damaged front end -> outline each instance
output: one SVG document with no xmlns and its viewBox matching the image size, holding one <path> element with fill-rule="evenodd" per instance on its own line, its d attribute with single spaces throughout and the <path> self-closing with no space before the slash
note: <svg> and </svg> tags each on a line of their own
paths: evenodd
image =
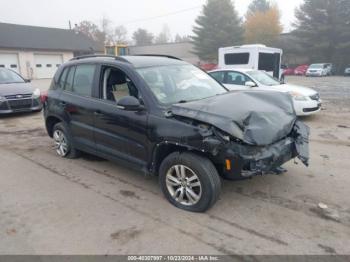
<svg viewBox="0 0 350 262">
<path fill-rule="evenodd" d="M 305 124 L 297 120 L 292 131 L 286 138 L 267 146 L 256 146 L 248 145 L 237 140 L 228 140 L 228 136 L 223 135 L 222 133 L 214 128 L 211 128 L 212 132 L 202 132 L 203 135 L 207 135 L 203 140 L 204 151 L 209 153 L 213 156 L 212 160 L 216 165 L 222 167 L 221 172 L 227 177 L 234 179 L 239 179 L 246 178 L 258 175 L 274 174 L 282 172 L 281 166 L 292 159 L 298 158 L 306 166 L 308 166 L 309 156 L 309 129 Z"/>
<path fill-rule="evenodd" d="M 172 113 L 176 116 L 185 119 L 196 119 L 198 131 L 203 139 L 199 150 L 210 154 L 212 160 L 224 176 L 233 179 L 240 179 L 258 175 L 277 173 L 282 171 L 281 166 L 292 159 L 299 158 L 307 167 L 309 159 L 309 128 L 303 123 L 296 118 L 293 106 L 289 96 L 274 93 L 268 94 L 263 94 L 263 101 L 258 99 L 262 95 L 259 93 L 245 93 L 244 95 L 240 94 L 235 94 L 220 99 L 224 100 L 228 98 L 238 101 L 244 99 L 242 103 L 247 102 L 251 105 L 253 101 L 260 106 L 260 111 L 256 110 L 245 110 L 242 106 L 239 110 L 233 109 L 224 109 L 220 112 L 214 111 L 217 107 L 211 107 L 212 103 L 207 103 L 199 102 L 174 107 Z"/>
<path fill-rule="evenodd" d="M 258 175 L 273 174 L 281 172 L 281 166 L 292 159 L 299 158 L 308 167 L 309 155 L 309 129 L 306 125 L 299 121 L 297 121 L 294 126 L 293 130 L 289 136 L 275 143 L 268 146 L 253 146 L 235 142 L 223 143 L 217 148 L 214 150 L 219 153 L 214 158 L 214 162 L 219 163 L 224 163 L 222 172 L 227 176 L 233 178 L 244 178 Z M 204 139 L 204 142 L 208 148 L 212 147 L 214 145 L 208 139 Z"/>
</svg>

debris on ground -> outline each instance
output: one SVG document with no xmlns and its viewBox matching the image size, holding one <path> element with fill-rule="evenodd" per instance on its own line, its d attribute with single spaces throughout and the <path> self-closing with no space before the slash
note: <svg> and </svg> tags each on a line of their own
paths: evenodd
<svg viewBox="0 0 350 262">
<path fill-rule="evenodd" d="M 329 206 L 323 203 L 319 203 L 316 208 L 311 208 L 311 211 L 319 215 L 319 216 L 328 220 L 331 220 L 336 222 L 340 222 L 340 216 L 338 212 L 338 211 L 335 210 L 328 207 Z"/>
</svg>

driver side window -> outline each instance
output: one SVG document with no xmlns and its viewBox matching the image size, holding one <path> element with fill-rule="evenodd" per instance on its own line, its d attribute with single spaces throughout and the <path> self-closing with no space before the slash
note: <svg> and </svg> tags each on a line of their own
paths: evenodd
<svg viewBox="0 0 350 262">
<path fill-rule="evenodd" d="M 128 96 L 133 96 L 138 99 L 140 99 L 139 93 L 136 87 L 129 77 L 122 71 L 116 68 L 109 67 L 105 67 L 102 71 L 103 76 L 102 81 L 102 93 L 101 95 L 102 99 L 110 101 L 117 103 L 121 98 Z"/>
<path fill-rule="evenodd" d="M 250 78 L 243 74 L 238 72 L 232 71 L 226 73 L 225 84 L 239 85 L 244 86 L 246 82 L 251 81 L 253 81 Z"/>
</svg>

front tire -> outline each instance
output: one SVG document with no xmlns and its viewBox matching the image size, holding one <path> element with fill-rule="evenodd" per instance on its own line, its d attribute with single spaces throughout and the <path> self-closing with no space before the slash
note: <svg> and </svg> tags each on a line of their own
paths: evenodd
<svg viewBox="0 0 350 262">
<path fill-rule="evenodd" d="M 53 129 L 53 137 L 55 145 L 55 148 L 56 152 L 60 157 L 73 159 L 79 157 L 81 152 L 74 148 L 72 141 L 72 137 L 67 126 L 64 123 L 60 122 L 55 125 Z"/>
<path fill-rule="evenodd" d="M 184 153 L 174 152 L 164 159 L 160 167 L 159 178 L 161 189 L 164 195 L 170 203 L 179 208 L 187 211 L 196 212 L 204 212 L 214 205 L 219 197 L 221 189 L 221 180 L 215 167 L 209 159 L 192 153 Z"/>
</svg>

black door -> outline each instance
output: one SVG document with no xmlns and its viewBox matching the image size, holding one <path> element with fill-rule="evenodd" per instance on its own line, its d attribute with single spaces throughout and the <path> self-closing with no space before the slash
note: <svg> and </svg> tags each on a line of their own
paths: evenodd
<svg viewBox="0 0 350 262">
<path fill-rule="evenodd" d="M 65 119 L 71 132 L 75 146 L 79 149 L 90 152 L 94 152 L 95 145 L 93 133 L 94 123 L 94 108 L 91 106 L 94 99 L 92 97 L 92 90 L 95 80 L 96 65 L 90 64 L 83 64 L 71 67 L 68 73 L 62 93 L 61 93 L 59 106 L 63 108 Z"/>
<path fill-rule="evenodd" d="M 140 92 L 133 83 L 132 79 L 127 76 L 122 70 L 114 67 L 102 67 L 101 72 L 99 94 L 99 101 L 98 110 L 95 111 L 94 123 L 95 127 L 95 136 L 96 146 L 99 153 L 108 158 L 118 159 L 123 160 L 140 168 L 145 168 L 147 161 L 148 135 L 147 131 L 148 113 L 146 109 L 141 111 L 128 111 L 118 108 L 117 104 L 118 100 L 125 96 L 133 96 L 141 100 Z"/>
<path fill-rule="evenodd" d="M 276 79 L 280 79 L 280 73 L 281 67 L 280 63 L 281 59 L 281 55 L 278 53 L 274 53 L 274 71 L 273 75 Z"/>
</svg>

